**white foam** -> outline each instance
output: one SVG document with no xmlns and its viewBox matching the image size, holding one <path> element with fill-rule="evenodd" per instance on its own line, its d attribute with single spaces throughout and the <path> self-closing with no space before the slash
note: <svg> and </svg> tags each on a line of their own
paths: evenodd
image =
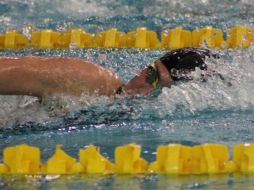
<svg viewBox="0 0 254 190">
<path fill-rule="evenodd" d="M 10 126 L 16 123 L 24 123 L 30 121 L 38 122 L 41 123 L 48 120 L 49 118 L 63 115 L 74 110 L 78 110 L 82 108 L 85 108 L 91 105 L 98 105 L 102 106 L 111 102 L 113 102 L 111 98 L 103 96 L 95 97 L 84 95 L 80 97 L 75 97 L 60 95 L 54 95 L 56 96 L 45 97 L 41 103 L 39 103 L 38 99 L 34 97 L 26 96 L 0 96 L 0 127 Z"/>
<path fill-rule="evenodd" d="M 161 111 L 165 114 L 173 113 L 179 109 L 182 111 L 191 112 L 201 111 L 205 109 L 213 109 L 217 110 L 232 109 L 249 109 L 254 106 L 254 65 L 251 58 L 254 48 L 250 48 L 249 50 L 246 49 L 229 52 L 228 59 L 219 59 L 216 64 L 212 63 L 216 60 L 208 60 L 209 68 L 221 74 L 226 79 L 221 81 L 220 77 L 216 76 L 208 78 L 207 82 L 202 82 L 198 79 L 185 83 L 174 85 L 170 88 L 164 88 L 158 98 L 162 105 L 166 107 Z M 194 76 L 200 71 L 197 71 L 191 74 Z"/>
</svg>

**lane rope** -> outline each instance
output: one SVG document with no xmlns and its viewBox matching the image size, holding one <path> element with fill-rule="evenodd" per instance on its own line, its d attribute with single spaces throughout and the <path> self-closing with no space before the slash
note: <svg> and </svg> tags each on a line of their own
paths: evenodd
<svg viewBox="0 0 254 190">
<path fill-rule="evenodd" d="M 31 32 L 31 37 L 29 38 L 15 30 L 10 30 L 5 33 L 0 35 L 0 49 L 5 50 L 5 49 L 36 48 L 42 49 L 49 48 L 66 48 L 64 49 L 73 48 L 156 48 L 173 49 L 187 47 L 199 47 L 204 46 L 212 48 L 245 48 L 250 46 L 254 41 L 254 27 L 242 26 L 240 24 L 228 29 L 229 30 L 225 34 L 219 29 L 208 26 L 206 27 L 196 29 L 192 31 L 187 30 L 182 27 L 178 27 L 171 29 L 162 31 L 160 35 L 160 41 L 156 32 L 143 27 L 136 28 L 136 30 L 125 33 L 120 31 L 116 28 L 112 28 L 105 31 L 93 34 L 85 32 L 83 29 L 73 29 L 63 32 L 59 32 L 46 29 Z"/>
<path fill-rule="evenodd" d="M 109 160 L 102 155 L 97 147 L 93 145 L 89 145 L 79 150 L 79 157 L 78 161 L 69 155 L 62 149 L 61 145 L 56 145 L 55 153 L 44 163 L 41 163 L 40 156 L 40 150 L 39 148 L 23 144 L 11 147 L 8 147 L 3 150 L 3 162 L 0 166 L 0 174 L 85 174 L 141 174 L 155 173 L 162 174 L 180 174 L 184 175 L 193 174 L 215 174 L 239 172 L 246 173 L 254 173 L 254 144 L 247 143 L 234 145 L 232 152 L 232 159 L 230 159 L 228 146 L 221 144 L 202 144 L 194 146 L 187 146 L 179 144 L 171 144 L 158 146 L 155 162 L 148 163 L 145 159 L 141 157 L 141 146 L 133 143 L 116 147 L 114 153 L 114 163 Z"/>
</svg>

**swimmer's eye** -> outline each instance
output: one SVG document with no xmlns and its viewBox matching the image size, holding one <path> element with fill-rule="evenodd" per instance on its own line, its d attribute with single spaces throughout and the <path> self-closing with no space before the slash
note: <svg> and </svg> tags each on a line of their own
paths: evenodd
<svg viewBox="0 0 254 190">
<path fill-rule="evenodd" d="M 158 73 L 156 68 L 154 64 L 152 64 L 148 66 L 146 77 L 146 81 L 150 84 L 153 85 L 154 89 L 155 88 L 157 87 L 158 77 Z"/>
</svg>

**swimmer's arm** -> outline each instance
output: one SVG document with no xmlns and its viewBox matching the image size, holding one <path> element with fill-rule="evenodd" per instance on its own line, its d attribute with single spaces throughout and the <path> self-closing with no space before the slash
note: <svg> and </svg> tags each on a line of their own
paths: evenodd
<svg viewBox="0 0 254 190">
<path fill-rule="evenodd" d="M 100 95 L 113 95 L 115 90 L 120 84 L 120 82 L 116 76 L 111 72 L 99 66 L 79 59 L 71 58 L 56 58 L 34 57 L 23 57 L 19 58 L 0 58 L 0 94 L 5 95 L 29 95 L 38 97 L 42 97 L 46 95 L 57 94 L 63 94 L 79 96 L 84 92 L 90 94 L 98 93 Z"/>
<path fill-rule="evenodd" d="M 35 75 L 35 71 L 39 73 L 39 68 L 35 69 L 34 69 L 29 66 L 30 64 L 25 63 L 28 60 L 22 60 L 25 61 L 25 62 L 19 61 L 23 58 L 1 58 L 0 65 L 0 94 L 5 95 L 29 95 L 34 96 L 41 97 L 43 93 L 42 90 L 43 88 L 46 92 L 47 90 L 47 86 L 45 89 L 45 86 L 38 82 L 41 74 Z"/>
</svg>

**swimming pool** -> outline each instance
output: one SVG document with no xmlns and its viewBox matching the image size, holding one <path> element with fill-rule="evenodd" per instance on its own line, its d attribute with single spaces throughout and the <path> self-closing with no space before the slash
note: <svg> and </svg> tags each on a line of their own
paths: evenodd
<svg viewBox="0 0 254 190">
<path fill-rule="evenodd" d="M 180 143 L 186 145 L 194 145 L 202 143 L 222 143 L 231 147 L 235 144 L 245 142 L 253 142 L 254 137 L 253 116 L 254 104 L 253 91 L 254 83 L 253 46 L 247 49 L 217 50 L 223 57 L 217 63 L 215 68 L 214 60 L 209 60 L 211 66 L 233 84 L 229 86 L 217 78 L 211 79 L 204 83 L 197 80 L 180 84 L 169 89 L 165 88 L 157 91 L 146 97 L 139 97 L 116 100 L 104 97 L 97 98 L 87 97 L 76 98 L 64 96 L 49 97 L 40 105 L 31 97 L 0 96 L 0 118 L 1 132 L 0 149 L 21 143 L 25 143 L 40 147 L 44 161 L 52 155 L 56 144 L 63 144 L 63 149 L 75 158 L 79 148 L 89 144 L 99 146 L 103 154 L 113 161 L 113 151 L 116 146 L 133 142 L 142 145 L 142 156 L 150 162 L 154 160 L 157 145 L 172 143 Z M 239 24 L 253 26 L 254 16 L 253 10 L 254 6 L 251 0 L 237 1 L 210 1 L 206 0 L 198 1 L 130 1 L 118 0 L 102 1 L 80 1 L 76 0 L 68 1 L 37 1 L 33 0 L 19 1 L 9 1 L 5 0 L 0 2 L 0 32 L 3 33 L 7 29 L 15 28 L 28 34 L 32 27 L 43 28 L 49 28 L 60 31 L 70 28 L 80 27 L 91 33 L 101 31 L 113 27 L 125 32 L 133 30 L 140 26 L 144 26 L 159 33 L 164 29 L 182 26 L 188 29 L 210 25 L 222 29 L 225 33 L 229 27 Z M 92 189 L 226 189 L 253 188 L 252 176 L 221 175 L 217 176 L 163 176 L 157 175 L 119 176 L 115 175 L 105 176 L 89 176 L 70 176 L 54 177 L 42 176 L 35 178 L 28 176 L 2 176 L 0 180 L 1 189 L 12 189 L 16 188 L 25 189 L 71 189 L 75 188 Z M 160 50 L 123 49 L 104 49 L 39 50 L 29 49 L 14 51 L 1 51 L 0 56 L 21 56 L 25 55 L 68 56 L 78 57 L 89 60 L 113 70 L 125 81 L 129 79 L 140 69 L 165 52 Z"/>
</svg>

